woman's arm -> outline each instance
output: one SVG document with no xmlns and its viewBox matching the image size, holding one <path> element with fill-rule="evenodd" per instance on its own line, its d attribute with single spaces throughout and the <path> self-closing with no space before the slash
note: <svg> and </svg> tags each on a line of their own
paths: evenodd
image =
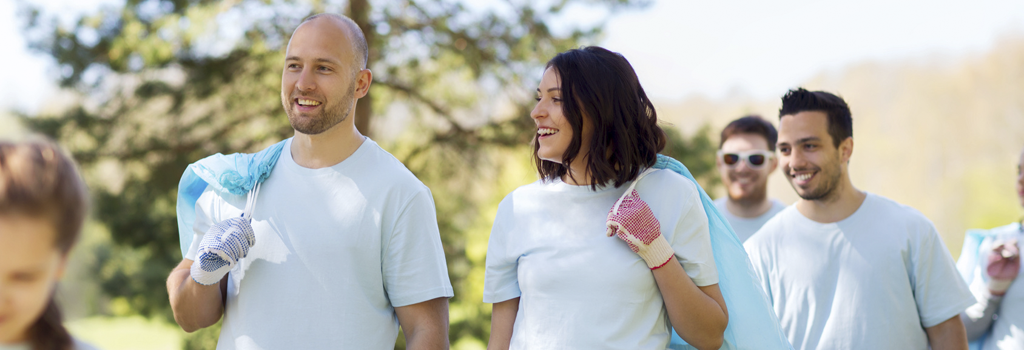
<svg viewBox="0 0 1024 350">
<path fill-rule="evenodd" d="M 497 303 L 492 304 L 491 332 L 487 348 L 489 350 L 504 350 L 509 349 L 515 320 L 518 311 L 520 298 L 517 297 L 512 299 Z"/>
<path fill-rule="evenodd" d="M 652 271 L 665 303 L 669 318 L 674 328 L 681 338 L 691 345 L 699 349 L 717 349 L 721 347 L 724 340 L 723 335 L 728 323 L 728 312 L 722 294 L 717 284 L 699 287 L 691 280 L 674 256 L 666 264 Z"/>
<path fill-rule="evenodd" d="M 986 293 L 986 295 L 980 296 L 976 294 L 975 297 L 979 301 L 960 314 L 960 317 L 966 329 L 968 340 L 972 341 L 979 338 L 987 332 L 998 312 L 1002 297 L 998 296 L 994 296 Z"/>
</svg>

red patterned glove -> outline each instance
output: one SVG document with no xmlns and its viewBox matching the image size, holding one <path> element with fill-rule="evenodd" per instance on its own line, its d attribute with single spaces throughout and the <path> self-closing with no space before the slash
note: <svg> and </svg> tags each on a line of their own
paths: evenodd
<svg viewBox="0 0 1024 350">
<path fill-rule="evenodd" d="M 1004 295 L 1020 270 L 1020 255 L 1016 239 L 997 243 L 995 247 L 991 250 L 987 258 L 988 266 L 987 264 L 986 272 L 989 277 L 988 287 L 991 294 L 998 296 Z"/>
<path fill-rule="evenodd" d="M 674 256 L 674 251 L 660 232 L 660 224 L 647 204 L 639 196 L 636 190 L 630 188 L 630 192 L 618 201 L 616 205 L 610 211 L 607 218 L 607 233 L 609 237 L 616 235 L 628 244 L 632 251 L 638 253 L 652 270 L 664 266 Z"/>
</svg>

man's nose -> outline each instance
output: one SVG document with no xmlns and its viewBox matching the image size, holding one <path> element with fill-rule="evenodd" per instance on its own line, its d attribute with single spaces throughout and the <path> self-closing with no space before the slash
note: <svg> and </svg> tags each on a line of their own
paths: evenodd
<svg viewBox="0 0 1024 350">
<path fill-rule="evenodd" d="M 295 84 L 295 88 L 301 91 L 305 92 L 314 90 L 316 88 L 315 81 L 313 77 L 313 72 L 309 68 L 304 68 L 300 74 L 298 79 Z"/>
<path fill-rule="evenodd" d="M 749 162 L 749 157 L 743 158 L 745 157 L 741 157 L 737 162 L 734 167 L 736 171 L 747 171 L 754 170 L 752 166 Z"/>
</svg>

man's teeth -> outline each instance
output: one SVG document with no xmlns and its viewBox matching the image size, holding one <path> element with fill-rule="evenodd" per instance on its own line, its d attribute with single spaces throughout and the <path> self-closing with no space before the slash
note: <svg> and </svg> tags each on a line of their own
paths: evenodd
<svg viewBox="0 0 1024 350">
<path fill-rule="evenodd" d="M 538 134 L 543 135 L 548 135 L 557 133 L 559 131 L 556 129 L 545 128 L 541 128 L 539 129 L 538 130 Z"/>
<path fill-rule="evenodd" d="M 298 104 L 304 106 L 316 106 L 321 104 L 320 102 L 311 100 L 303 99 L 298 99 Z"/>
<path fill-rule="evenodd" d="M 795 175 L 795 178 L 800 181 L 804 181 L 810 178 L 813 174 L 811 173 L 806 173 L 808 174 L 803 174 Z"/>
</svg>

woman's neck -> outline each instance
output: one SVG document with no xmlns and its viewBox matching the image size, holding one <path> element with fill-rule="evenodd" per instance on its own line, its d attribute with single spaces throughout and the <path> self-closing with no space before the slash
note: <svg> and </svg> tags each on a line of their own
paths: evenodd
<svg viewBox="0 0 1024 350">
<path fill-rule="evenodd" d="M 564 183 L 577 186 L 591 185 L 591 180 L 589 170 L 587 166 L 586 154 L 582 156 L 578 157 L 572 161 L 566 172 L 561 178 Z"/>
</svg>

